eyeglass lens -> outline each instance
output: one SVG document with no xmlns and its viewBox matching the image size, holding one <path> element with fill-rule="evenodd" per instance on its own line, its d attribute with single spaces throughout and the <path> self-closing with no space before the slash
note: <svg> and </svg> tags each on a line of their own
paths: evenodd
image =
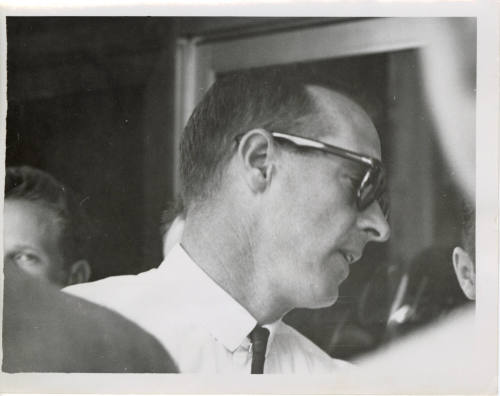
<svg viewBox="0 0 500 396">
<path fill-rule="evenodd" d="M 388 217 L 389 208 L 389 204 L 385 190 L 385 176 L 383 171 L 379 169 L 376 170 L 370 169 L 364 179 L 359 188 L 357 204 L 359 209 L 363 210 L 376 200 L 378 200 L 380 206 L 386 218 Z"/>
</svg>

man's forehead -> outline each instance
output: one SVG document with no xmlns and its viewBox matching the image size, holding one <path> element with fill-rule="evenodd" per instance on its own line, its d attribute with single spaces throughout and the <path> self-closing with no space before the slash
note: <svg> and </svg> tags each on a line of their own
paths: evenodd
<svg viewBox="0 0 500 396">
<path fill-rule="evenodd" d="M 357 104 L 346 96 L 333 90 L 318 86 L 310 85 L 306 89 L 313 99 L 317 107 L 318 111 L 315 115 L 314 125 L 311 125 L 310 136 L 318 138 L 325 142 L 380 159 L 381 155 L 380 142 L 377 132 L 368 114 Z"/>
<path fill-rule="evenodd" d="M 55 236 L 59 237 L 61 231 L 60 226 L 60 222 L 58 218 L 52 210 L 42 204 L 22 199 L 17 199 L 6 199 L 4 207 L 4 217 L 9 218 L 12 224 L 16 224 L 19 229 L 24 229 L 30 231 L 37 231 L 45 238 Z"/>
</svg>

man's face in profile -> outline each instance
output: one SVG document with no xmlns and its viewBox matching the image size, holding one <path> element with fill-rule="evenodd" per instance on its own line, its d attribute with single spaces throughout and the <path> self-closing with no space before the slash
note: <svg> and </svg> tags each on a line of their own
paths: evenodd
<svg viewBox="0 0 500 396">
<path fill-rule="evenodd" d="M 51 209 L 45 207 L 40 204 L 20 199 L 6 199 L 4 209 L 4 265 L 16 265 L 24 271 L 34 277 L 52 282 L 58 285 L 63 285 L 65 277 L 64 262 L 59 242 L 60 234 L 60 227 L 57 223 L 56 217 Z"/>
<path fill-rule="evenodd" d="M 293 306 L 313 308 L 331 305 L 337 300 L 339 285 L 349 276 L 349 266 L 360 258 L 368 241 L 384 241 L 389 237 L 390 229 L 377 200 L 361 212 L 356 206 L 356 191 L 364 172 L 363 166 L 356 162 L 318 151 L 302 152 L 283 148 L 280 152 L 280 165 L 274 182 L 271 201 L 266 216 L 266 230 L 274 230 L 269 234 L 263 235 L 261 243 L 268 244 L 268 257 L 276 277 L 275 282 L 276 291 L 291 301 Z M 302 133 L 303 136 L 314 137 L 326 143 L 379 159 L 381 155 L 378 135 L 370 119 L 360 107 L 344 97 L 319 88 L 317 92 L 321 113 L 310 117 L 309 130 Z"/>
</svg>

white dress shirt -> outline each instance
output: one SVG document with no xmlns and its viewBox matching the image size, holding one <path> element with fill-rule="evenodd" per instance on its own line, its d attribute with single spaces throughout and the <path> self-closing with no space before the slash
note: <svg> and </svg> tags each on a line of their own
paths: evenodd
<svg viewBox="0 0 500 396">
<path fill-rule="evenodd" d="M 180 245 L 176 245 L 158 268 L 136 275 L 117 276 L 90 283 L 80 284 L 68 287 L 64 291 L 114 310 L 137 324 L 157 338 L 169 352 L 178 365 L 180 372 L 189 373 L 250 373 L 252 355 L 250 342 L 247 337 L 257 323 L 256 319 L 203 271 L 193 261 Z M 298 332 L 281 321 L 266 326 L 270 331 L 264 373 L 290 373 L 332 374 L 339 369 L 349 366 L 346 362 L 334 359 Z"/>
</svg>

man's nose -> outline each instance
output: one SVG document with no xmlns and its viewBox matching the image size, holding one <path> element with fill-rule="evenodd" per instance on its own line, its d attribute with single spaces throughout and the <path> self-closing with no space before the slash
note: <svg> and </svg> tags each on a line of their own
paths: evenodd
<svg viewBox="0 0 500 396">
<path fill-rule="evenodd" d="M 389 239 L 391 231 L 387 220 L 378 202 L 375 201 L 358 215 L 358 227 L 368 234 L 368 241 L 383 242 L 387 241 Z"/>
</svg>

